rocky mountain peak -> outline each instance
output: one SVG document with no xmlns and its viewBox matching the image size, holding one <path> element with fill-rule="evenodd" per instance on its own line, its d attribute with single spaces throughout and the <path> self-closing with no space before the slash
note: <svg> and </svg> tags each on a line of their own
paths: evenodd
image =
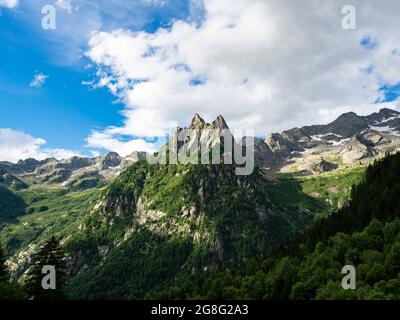
<svg viewBox="0 0 400 320">
<path fill-rule="evenodd" d="M 162 147 L 159 153 L 162 154 L 168 150 L 168 152 L 188 155 L 189 154 L 196 154 L 196 152 L 211 150 L 215 145 L 224 145 L 225 139 L 232 139 L 233 144 L 236 143 L 232 134 L 231 134 L 224 118 L 220 114 L 211 124 L 204 121 L 197 112 L 188 127 L 182 128 L 178 127 L 172 134 L 168 143 Z M 227 131 L 222 131 L 227 128 Z"/>
<path fill-rule="evenodd" d="M 196 113 L 187 128 L 190 129 L 203 129 L 206 127 L 210 126 L 214 129 L 229 129 L 229 128 L 224 118 L 221 114 L 218 115 L 214 121 L 210 124 L 206 123 L 204 119 L 197 113 Z"/>
<path fill-rule="evenodd" d="M 327 125 L 323 126 L 317 126 L 320 132 L 315 133 L 318 134 L 325 134 L 332 133 L 340 136 L 344 138 L 350 138 L 356 134 L 368 128 L 369 128 L 368 121 L 362 117 L 353 112 L 349 112 L 341 115 L 335 120 L 331 123 Z"/>
<path fill-rule="evenodd" d="M 359 118 L 359 117 L 355 112 L 351 111 L 351 112 L 344 113 L 337 118 L 336 121 L 344 119 L 345 120 L 353 119 L 355 118 Z"/>
<path fill-rule="evenodd" d="M 121 159 L 121 157 L 118 153 L 114 152 L 111 152 L 107 153 L 104 159 L 106 160 Z"/>
<path fill-rule="evenodd" d="M 387 108 L 382 108 L 379 112 L 379 114 L 386 117 L 395 116 L 399 116 L 400 114 L 400 112 Z"/>
<path fill-rule="evenodd" d="M 365 117 L 366 120 L 372 125 L 377 125 L 381 124 L 394 126 L 398 127 L 398 126 L 400 122 L 400 112 L 391 109 L 385 108 L 384 108 L 377 112 Z"/>
<path fill-rule="evenodd" d="M 363 117 L 359 116 L 354 112 L 349 112 L 341 115 L 334 121 L 331 124 L 332 127 L 338 127 L 347 129 L 349 127 L 353 125 L 357 126 L 358 127 L 365 127 L 368 125 Z"/>
<path fill-rule="evenodd" d="M 212 124 L 214 128 L 219 129 L 229 129 L 229 128 L 225 120 L 222 115 L 218 115 L 216 119 L 214 120 Z"/>
<path fill-rule="evenodd" d="M 197 113 L 196 113 L 193 118 L 188 128 L 191 129 L 202 129 L 205 125 L 206 124 L 203 118 Z"/>
<path fill-rule="evenodd" d="M 122 158 L 118 153 L 114 152 L 109 152 L 104 158 L 102 162 L 102 164 L 103 168 L 114 167 L 115 167 L 121 164 L 122 160 Z"/>
</svg>

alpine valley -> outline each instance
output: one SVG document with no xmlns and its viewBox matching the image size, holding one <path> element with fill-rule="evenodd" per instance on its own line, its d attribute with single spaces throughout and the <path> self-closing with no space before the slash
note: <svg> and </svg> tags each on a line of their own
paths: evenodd
<svg viewBox="0 0 400 320">
<path fill-rule="evenodd" d="M 7 259 L 6 264 L 14 280 L 24 283 L 33 255 L 44 242 L 53 235 L 59 240 L 66 254 L 67 296 L 72 299 L 145 299 L 156 298 L 179 299 L 211 298 L 220 299 L 281 299 L 344 298 L 391 298 L 400 298 L 400 229 L 399 225 L 400 159 L 400 112 L 383 109 L 368 116 L 359 116 L 352 112 L 344 114 L 331 123 L 297 128 L 254 139 L 255 170 L 249 176 L 235 174 L 236 164 L 201 165 L 197 164 L 149 164 L 145 152 L 135 152 L 124 158 L 113 152 L 93 158 L 75 157 L 64 160 L 48 159 L 44 160 L 26 159 L 16 163 L 0 162 L 0 243 Z M 177 133 L 191 128 L 197 133 L 192 137 L 210 150 L 227 142 L 218 133 L 229 128 L 223 117 L 219 116 L 211 123 L 206 123 L 197 113 L 186 128 L 177 128 Z M 339 291 L 342 265 L 358 264 L 361 290 L 353 293 Z M 184 152 L 191 141 L 187 141 L 177 150 Z M 234 142 L 244 148 L 248 147 L 244 140 Z"/>
</svg>

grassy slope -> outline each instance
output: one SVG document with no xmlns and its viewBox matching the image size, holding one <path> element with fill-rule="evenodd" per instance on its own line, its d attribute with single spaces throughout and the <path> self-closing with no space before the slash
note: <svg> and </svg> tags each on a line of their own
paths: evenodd
<svg viewBox="0 0 400 320">
<path fill-rule="evenodd" d="M 267 188 L 267 193 L 271 200 L 278 206 L 283 208 L 287 208 L 291 210 L 296 210 L 300 213 L 305 212 L 311 212 L 317 220 L 328 215 L 333 211 L 341 207 L 346 202 L 349 197 L 352 186 L 360 182 L 366 169 L 365 167 L 359 167 L 354 169 L 348 169 L 326 173 L 308 177 L 300 176 L 293 174 L 282 174 L 278 175 L 278 179 L 271 186 Z"/>
<path fill-rule="evenodd" d="M 28 189 L 20 191 L 15 191 L 15 196 L 23 200 L 27 207 L 24 211 L 31 212 L 33 208 L 35 212 L 20 215 L 16 218 L 3 221 L 0 225 L 0 242 L 6 253 L 9 257 L 14 255 L 21 251 L 26 250 L 30 244 L 38 244 L 45 240 L 49 236 L 54 235 L 60 239 L 64 239 L 74 235 L 82 221 L 87 210 L 92 206 L 94 201 L 98 196 L 100 191 L 96 189 L 78 193 L 66 193 L 62 190 Z M 20 260 L 22 269 L 24 263 Z"/>
</svg>

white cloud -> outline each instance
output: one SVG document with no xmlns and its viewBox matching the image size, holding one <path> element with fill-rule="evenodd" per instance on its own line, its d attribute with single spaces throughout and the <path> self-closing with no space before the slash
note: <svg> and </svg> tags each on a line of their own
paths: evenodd
<svg viewBox="0 0 400 320">
<path fill-rule="evenodd" d="M 93 149 L 104 149 L 116 152 L 122 156 L 126 156 L 135 151 L 145 151 L 151 153 L 156 152 L 154 145 L 142 139 L 135 139 L 127 141 L 122 141 L 109 132 L 93 132 L 87 139 L 87 143 L 86 147 Z"/>
<path fill-rule="evenodd" d="M 18 0 L 0 0 L 0 8 L 1 6 L 11 9 L 17 6 L 19 2 Z"/>
<path fill-rule="evenodd" d="M 79 7 L 74 5 L 74 1 L 72 0 L 57 0 L 56 3 L 56 5 L 60 8 L 65 10 L 69 13 L 71 13 L 75 10 L 78 10 Z"/>
<path fill-rule="evenodd" d="M 400 2 L 393 0 L 379 2 L 352 1 L 357 10 L 357 30 L 347 32 L 341 28 L 341 8 L 347 1 L 311 1 L 219 0 L 204 0 L 205 17 L 200 26 L 190 21 L 175 21 L 169 29 L 159 29 L 156 33 L 136 32 L 121 29 L 110 32 L 97 32 L 92 35 L 86 55 L 98 66 L 99 86 L 106 87 L 126 103 L 124 126 L 106 129 L 108 136 L 129 135 L 135 137 L 156 136 L 167 131 L 169 121 L 177 120 L 181 124 L 186 124 L 194 113 L 199 112 L 210 121 L 219 113 L 224 115 L 232 128 L 253 128 L 258 135 L 313 123 L 325 123 L 350 110 L 365 115 L 381 107 L 373 103 L 381 96 L 379 89 L 382 83 L 400 83 L 398 45 L 400 41 L 400 21 L 393 12 L 400 7 Z M 366 35 L 373 37 L 378 45 L 369 51 L 359 43 Z M 388 105 L 398 107 L 395 102 Z"/>
<path fill-rule="evenodd" d="M 31 87 L 35 88 L 39 88 L 43 86 L 48 78 L 49 78 L 49 76 L 42 73 L 39 73 L 35 74 L 33 79 L 30 84 Z"/>
<path fill-rule="evenodd" d="M 7 128 L 0 128 L 0 160 L 5 161 L 16 162 L 21 159 L 34 158 L 38 160 L 42 160 L 48 158 L 53 157 L 57 159 L 66 159 L 79 154 L 80 153 L 70 150 L 54 148 L 54 149 L 45 147 L 46 141 L 40 138 L 35 138 L 28 134 Z"/>
</svg>

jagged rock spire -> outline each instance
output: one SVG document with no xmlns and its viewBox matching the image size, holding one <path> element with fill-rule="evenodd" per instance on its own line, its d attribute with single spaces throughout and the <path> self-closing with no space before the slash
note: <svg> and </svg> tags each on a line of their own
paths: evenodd
<svg viewBox="0 0 400 320">
<path fill-rule="evenodd" d="M 224 129 L 228 129 L 228 126 L 225 120 L 222 115 L 218 115 L 216 119 L 214 120 L 212 124 L 214 128 Z"/>
<path fill-rule="evenodd" d="M 188 128 L 191 129 L 199 128 L 203 128 L 205 124 L 205 122 L 203 118 L 202 119 L 198 113 L 196 113 L 191 122 Z"/>
</svg>

